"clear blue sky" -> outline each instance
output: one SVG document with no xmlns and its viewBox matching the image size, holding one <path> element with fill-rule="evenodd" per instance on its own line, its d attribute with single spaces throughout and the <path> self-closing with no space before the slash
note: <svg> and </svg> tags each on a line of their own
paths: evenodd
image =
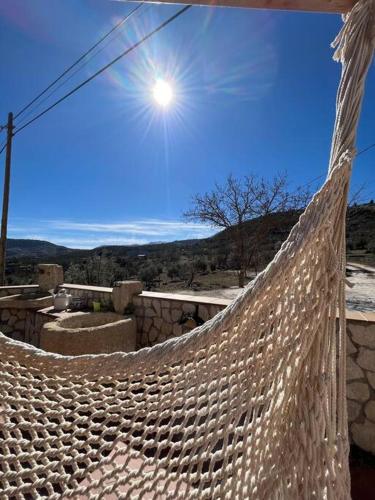
<svg viewBox="0 0 375 500">
<path fill-rule="evenodd" d="M 191 195 L 211 189 L 215 181 L 222 182 L 230 172 L 240 177 L 252 172 L 269 178 L 278 170 L 286 170 L 293 185 L 302 184 L 326 172 L 334 114 L 335 94 L 341 67 L 332 60 L 330 44 L 341 25 L 341 16 L 331 15 L 198 7 L 192 9 L 156 36 L 64 103 L 18 135 L 14 141 L 12 189 L 9 218 L 9 236 L 40 238 L 75 247 L 90 247 L 107 244 L 173 240 L 207 235 L 212 230 L 181 222 L 181 213 L 189 207 Z M 0 121 L 5 122 L 8 111 L 16 111 L 30 100 L 64 69 L 133 8 L 134 4 L 105 0 L 0 0 Z M 154 5 L 142 8 L 117 39 L 107 47 L 55 95 L 60 95 L 86 77 L 176 10 L 177 6 Z M 358 139 L 359 149 L 375 142 L 375 71 L 371 67 Z M 358 159 L 355 165 L 353 187 L 366 183 L 365 199 L 375 196 L 375 148 Z M 167 78 L 174 83 L 175 101 L 167 110 L 159 109 L 152 97 L 152 87 L 157 77 Z"/>
</svg>

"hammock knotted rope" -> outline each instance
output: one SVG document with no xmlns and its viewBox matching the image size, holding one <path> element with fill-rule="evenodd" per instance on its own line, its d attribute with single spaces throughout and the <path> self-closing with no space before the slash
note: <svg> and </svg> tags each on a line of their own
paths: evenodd
<svg viewBox="0 0 375 500">
<path fill-rule="evenodd" d="M 328 179 L 311 202 L 273 261 L 226 310 L 189 334 L 136 353 L 73 357 L 65 357 L 44 352 L 0 335 L 0 498 L 99 499 L 191 499 L 346 499 L 350 497 L 345 382 L 344 246 L 346 201 L 357 127 L 367 71 L 372 59 L 375 37 L 375 0 L 360 0 L 346 17 L 343 29 L 335 41 L 336 57 L 344 65 L 338 94 L 336 119 Z M 339 304 L 340 330 L 336 333 L 336 311 Z"/>
</svg>

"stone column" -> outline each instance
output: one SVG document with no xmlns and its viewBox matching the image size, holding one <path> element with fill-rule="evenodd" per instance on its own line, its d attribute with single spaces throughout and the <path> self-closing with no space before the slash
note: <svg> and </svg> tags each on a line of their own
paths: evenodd
<svg viewBox="0 0 375 500">
<path fill-rule="evenodd" d="M 112 294 L 112 300 L 115 312 L 123 315 L 128 305 L 132 303 L 133 296 L 141 294 L 143 287 L 141 281 L 119 281 L 114 284 Z"/>
<path fill-rule="evenodd" d="M 39 287 L 41 291 L 46 292 L 52 289 L 56 289 L 57 286 L 63 284 L 64 280 L 64 275 L 62 266 L 55 264 L 38 264 L 38 281 Z"/>
</svg>

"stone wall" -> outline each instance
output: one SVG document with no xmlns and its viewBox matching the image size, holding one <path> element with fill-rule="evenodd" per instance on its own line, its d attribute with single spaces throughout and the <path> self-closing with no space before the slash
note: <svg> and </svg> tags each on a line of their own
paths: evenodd
<svg viewBox="0 0 375 500">
<path fill-rule="evenodd" d="M 26 286 L 0 287 L 0 331 L 4 334 L 15 340 L 24 341 L 28 342 L 28 338 L 26 334 L 27 326 L 31 321 L 32 324 L 35 311 L 52 304 L 52 297 L 48 295 L 45 297 L 35 297 L 32 292 L 38 292 L 39 288 L 38 285 L 28 285 Z M 26 301 L 24 294 L 29 294 Z"/>
<path fill-rule="evenodd" d="M 47 313 L 44 309 L 39 311 L 31 311 L 27 314 L 26 318 L 25 329 L 25 342 L 26 342 L 40 349 L 40 337 L 41 331 L 45 323 L 51 322 L 55 319 L 53 315 Z"/>
<path fill-rule="evenodd" d="M 353 320 L 348 319 L 347 329 L 348 337 L 347 354 L 347 388 L 348 410 L 349 428 L 351 437 L 354 443 L 364 450 L 371 452 L 375 455 L 375 314 L 371 313 L 365 315 L 367 321 Z M 374 315 L 373 322 L 371 320 Z"/>
<path fill-rule="evenodd" d="M 347 388 L 349 431 L 351 440 L 361 448 L 375 454 L 375 314 L 347 311 L 348 354 L 347 363 Z M 139 296 L 134 298 L 135 314 L 137 319 L 138 343 L 138 348 L 155 345 L 170 338 L 182 335 L 211 318 L 228 305 L 230 301 L 204 297 L 146 292 Z"/>
<path fill-rule="evenodd" d="M 182 295 L 147 292 L 143 292 L 143 294 L 133 298 L 133 303 L 135 307 L 134 313 L 137 320 L 138 344 L 138 348 L 151 346 L 173 337 L 177 337 L 189 331 L 213 317 L 231 302 L 227 300 L 203 297 L 195 297 Z"/>
<path fill-rule="evenodd" d="M 83 298 L 88 308 L 92 308 L 92 302 L 100 302 L 103 307 L 111 309 L 112 307 L 112 288 L 91 286 L 84 285 L 66 284 L 65 283 L 59 287 L 66 289 L 68 293 L 74 297 L 78 297 Z"/>
<path fill-rule="evenodd" d="M 4 309 L 0 309 L 1 318 L 0 327 L 0 331 L 5 335 L 10 337 L 14 340 L 25 341 L 25 326 L 27 309 L 6 308 L 2 308 Z"/>
<path fill-rule="evenodd" d="M 375 454 L 375 314 L 347 311 L 348 354 L 347 361 L 347 387 L 349 430 L 352 441 L 361 448 Z M 231 302 L 227 300 L 204 297 L 146 292 L 133 298 L 134 313 L 137 324 L 137 348 L 152 346 L 173 337 L 180 336 L 213 317 Z M 0 287 L 0 297 L 9 297 L 0 299 L 0 331 L 14 339 L 24 341 L 39 347 L 39 333 L 44 323 L 51 320 L 48 314 L 38 314 L 36 303 L 33 309 L 23 307 L 19 300 L 16 303 L 8 296 L 38 290 L 38 285 L 18 287 Z M 108 308 L 112 307 L 112 288 L 96 287 L 80 285 L 65 284 L 61 287 L 65 287 L 72 296 L 86 298 L 88 307 L 92 308 L 92 302 L 96 301 Z"/>
<path fill-rule="evenodd" d="M 12 295 L 21 294 L 38 291 L 39 289 L 39 285 L 22 285 L 20 286 L 0 286 L 0 298 L 3 297 Z"/>
</svg>

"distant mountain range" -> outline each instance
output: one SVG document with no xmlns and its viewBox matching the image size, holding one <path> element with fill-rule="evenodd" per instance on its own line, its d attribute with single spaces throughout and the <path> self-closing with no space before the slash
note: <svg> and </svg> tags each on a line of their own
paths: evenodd
<svg viewBox="0 0 375 500">
<path fill-rule="evenodd" d="M 164 243 L 152 243 L 144 245 L 122 246 L 103 246 L 90 250 L 72 249 L 46 241 L 30 239 L 9 239 L 7 243 L 7 252 L 8 262 L 21 260 L 33 262 L 43 260 L 50 262 L 54 260 L 66 263 L 77 258 L 84 258 L 102 251 L 117 256 L 136 256 L 141 254 L 150 255 L 174 251 L 190 251 L 194 248 L 194 254 L 202 253 L 206 254 L 212 250 L 231 244 L 231 236 L 230 231 L 224 230 L 209 238 L 194 240 L 187 240 Z M 347 222 L 347 241 L 349 253 L 359 251 L 375 254 L 375 203 L 371 203 L 350 207 L 348 211 Z M 285 213 L 272 215 L 272 229 L 263 250 L 272 253 L 276 247 L 286 238 L 290 230 L 297 221 L 300 214 L 296 212 Z M 251 220 L 246 223 L 249 234 L 255 229 L 256 221 Z"/>
<path fill-rule="evenodd" d="M 33 257 L 38 258 L 58 256 L 75 252 L 73 250 L 63 246 L 57 245 L 47 241 L 30 239 L 7 239 L 7 254 L 8 258 L 12 258 Z"/>
</svg>

